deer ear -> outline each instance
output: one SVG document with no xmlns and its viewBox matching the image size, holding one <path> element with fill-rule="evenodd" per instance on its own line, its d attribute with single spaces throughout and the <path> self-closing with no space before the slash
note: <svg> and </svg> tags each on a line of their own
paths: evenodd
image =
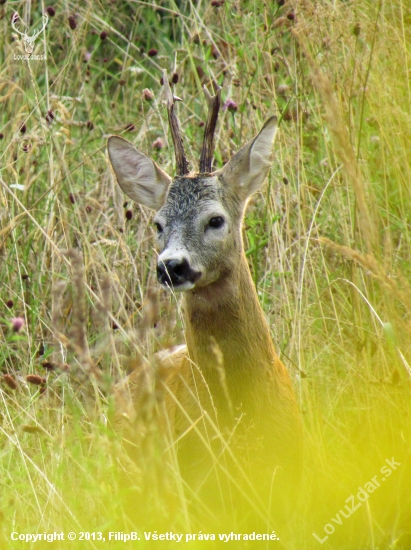
<svg viewBox="0 0 411 550">
<path fill-rule="evenodd" d="M 171 178 L 149 158 L 137 149 L 135 146 L 119 136 L 110 136 L 107 145 L 110 162 L 117 179 L 118 183 L 125 194 L 134 201 L 155 210 L 159 210 L 163 204 L 168 186 L 171 182 Z"/>
<path fill-rule="evenodd" d="M 268 173 L 271 163 L 272 150 L 275 136 L 277 129 L 277 117 L 272 117 L 267 120 L 259 134 L 252 140 L 239 150 L 217 174 L 220 174 L 228 185 L 236 188 L 237 192 L 245 199 L 255 192 L 263 183 Z"/>
</svg>

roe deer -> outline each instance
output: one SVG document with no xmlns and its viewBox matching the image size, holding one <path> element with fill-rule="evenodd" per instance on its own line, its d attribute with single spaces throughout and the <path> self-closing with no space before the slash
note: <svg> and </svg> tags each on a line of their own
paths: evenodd
<svg viewBox="0 0 411 550">
<path fill-rule="evenodd" d="M 248 199 L 262 184 L 267 176 L 277 124 L 276 117 L 269 118 L 258 135 L 237 152 L 222 169 L 212 172 L 213 141 L 220 103 L 220 88 L 212 98 L 205 88 L 209 111 L 198 173 L 190 175 L 174 108 L 174 100 L 165 74 L 164 81 L 167 98 L 169 121 L 175 149 L 177 176 L 172 179 L 153 161 L 121 137 L 111 136 L 108 140 L 108 155 L 118 183 L 128 197 L 140 204 L 157 211 L 154 219 L 158 248 L 157 278 L 161 285 L 182 292 L 187 345 L 157 358 L 164 375 L 162 382 L 166 396 L 167 422 L 177 443 L 177 456 L 182 476 L 193 493 L 203 491 L 220 465 L 229 472 L 240 471 L 249 478 L 258 498 L 264 501 L 280 499 L 299 476 L 301 465 L 301 426 L 289 373 L 276 354 L 245 256 L 242 235 L 242 221 Z M 140 367 L 127 378 L 126 385 L 134 407 L 138 407 L 145 378 Z M 117 412 L 116 421 L 128 440 L 138 440 L 138 430 L 120 408 Z M 208 491 L 216 493 L 216 481 Z"/>
</svg>

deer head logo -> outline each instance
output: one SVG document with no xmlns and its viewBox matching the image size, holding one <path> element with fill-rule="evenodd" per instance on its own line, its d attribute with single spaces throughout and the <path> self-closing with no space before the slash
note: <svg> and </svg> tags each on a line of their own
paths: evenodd
<svg viewBox="0 0 411 550">
<path fill-rule="evenodd" d="M 24 32 L 20 31 L 20 23 L 22 23 L 19 15 L 16 11 L 12 17 L 11 23 L 13 28 L 16 32 L 22 36 L 22 40 L 24 44 L 25 50 L 27 54 L 31 54 L 34 49 L 34 43 L 36 39 L 46 26 L 49 18 L 47 14 L 44 14 L 42 18 L 43 22 L 41 29 L 35 31 L 30 37 L 25 30 Z"/>
</svg>

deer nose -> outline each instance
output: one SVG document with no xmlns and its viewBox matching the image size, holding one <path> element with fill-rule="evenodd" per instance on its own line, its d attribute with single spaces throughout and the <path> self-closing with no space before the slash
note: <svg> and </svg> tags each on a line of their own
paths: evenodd
<svg viewBox="0 0 411 550">
<path fill-rule="evenodd" d="M 189 282 L 194 283 L 198 278 L 201 275 L 192 270 L 187 260 L 183 258 L 184 259 L 172 259 L 158 262 L 157 267 L 157 275 L 158 281 L 162 284 L 170 286 L 177 286 Z"/>
</svg>

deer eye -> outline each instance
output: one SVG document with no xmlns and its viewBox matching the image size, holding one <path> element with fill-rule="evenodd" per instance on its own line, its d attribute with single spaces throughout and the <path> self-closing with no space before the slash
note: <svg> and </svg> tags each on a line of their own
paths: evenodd
<svg viewBox="0 0 411 550">
<path fill-rule="evenodd" d="M 224 222 L 224 218 L 220 216 L 218 216 L 211 218 L 209 221 L 208 226 L 212 228 L 219 228 L 223 226 Z"/>
<path fill-rule="evenodd" d="M 160 234 L 163 232 L 163 229 L 160 223 L 156 222 L 154 224 L 159 235 Z"/>
</svg>

